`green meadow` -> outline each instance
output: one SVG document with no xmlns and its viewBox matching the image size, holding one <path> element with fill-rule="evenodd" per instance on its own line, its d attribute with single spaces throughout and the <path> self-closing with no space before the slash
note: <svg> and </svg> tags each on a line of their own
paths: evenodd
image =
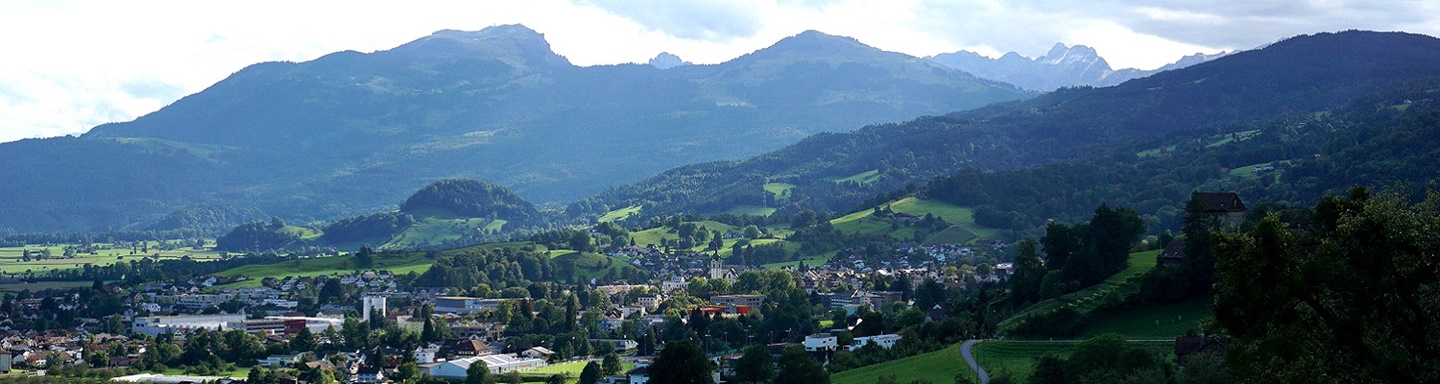
<svg viewBox="0 0 1440 384">
<path fill-rule="evenodd" d="M 946 348 L 931 352 L 874 365 L 852 369 L 831 375 L 831 384 L 875 384 L 883 375 L 895 378 L 897 383 L 908 383 L 918 380 L 931 383 L 954 383 L 956 374 L 964 374 L 968 377 L 975 377 L 959 353 L 959 345 L 957 344 Z"/>
</svg>

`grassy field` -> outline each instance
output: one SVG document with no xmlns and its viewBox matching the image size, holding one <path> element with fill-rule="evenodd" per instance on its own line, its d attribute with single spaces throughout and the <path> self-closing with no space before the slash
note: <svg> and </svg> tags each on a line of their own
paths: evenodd
<svg viewBox="0 0 1440 384">
<path fill-rule="evenodd" d="M 247 276 L 250 280 L 228 285 L 234 287 L 252 287 L 260 285 L 260 280 L 266 277 L 282 278 L 288 276 L 302 277 L 307 276 L 332 275 L 352 272 L 361 269 L 353 265 L 353 258 L 349 256 L 336 256 L 294 260 L 273 264 L 251 265 L 234 268 L 214 274 L 224 277 Z M 374 261 L 374 265 L 366 270 L 386 270 L 399 274 L 412 272 L 423 273 L 435 261 L 425 258 L 421 253 L 399 257 L 377 257 Z"/>
<path fill-rule="evenodd" d="M 1099 312 L 1089 322 L 1090 326 L 1080 332 L 1080 337 L 1087 338 L 1106 333 L 1116 333 L 1130 338 L 1153 339 L 1169 338 L 1182 335 L 1191 330 L 1199 331 L 1199 324 L 1203 319 L 1213 316 L 1213 308 L 1211 298 L 1203 297 L 1184 302 L 1141 308 Z"/>
<path fill-rule="evenodd" d="M 954 231 L 943 231 L 935 235 L 928 241 L 965 238 L 964 232 L 968 232 L 976 238 L 992 237 L 999 233 L 997 229 L 981 226 L 975 223 L 971 209 L 937 200 L 925 200 L 912 197 L 907 197 L 888 204 L 893 212 L 900 212 L 920 216 L 931 214 L 959 227 Z M 838 230 L 849 233 L 863 233 L 868 234 L 887 233 L 894 238 L 908 240 L 913 237 L 913 229 L 908 228 L 892 231 L 890 219 L 874 216 L 873 210 L 861 210 L 833 220 L 830 223 Z"/>
<path fill-rule="evenodd" d="M 1031 342 L 987 340 L 978 343 L 973 347 L 972 351 L 978 364 L 983 368 L 993 377 L 1001 372 L 1008 372 L 1019 382 L 1023 382 L 1033 369 L 1033 359 L 1048 353 L 1055 353 L 1063 357 L 1068 357 L 1076 343 L 1072 342 Z"/>
<path fill-rule="evenodd" d="M 521 375 L 526 377 L 547 378 L 552 375 L 557 374 L 565 375 L 567 384 L 571 384 L 578 383 L 580 375 L 588 363 L 587 361 L 576 361 L 549 365 L 535 369 L 519 371 Z M 628 371 L 635 368 L 635 363 L 622 362 L 622 372 Z"/>
<path fill-rule="evenodd" d="M 1260 177 L 1262 175 L 1274 175 L 1278 174 L 1279 170 L 1264 171 L 1256 172 L 1255 168 L 1259 167 L 1278 166 L 1284 165 L 1290 163 L 1287 161 L 1273 161 L 1271 162 L 1267 162 L 1248 165 L 1234 168 L 1230 170 L 1229 175 L 1243 178 L 1252 179 Z"/>
<path fill-rule="evenodd" d="M 324 257 L 294 260 L 272 264 L 242 266 L 214 274 L 223 277 L 248 276 L 250 280 L 230 284 L 226 287 L 255 287 L 261 284 L 260 280 L 266 277 L 307 276 L 330 275 L 355 272 L 356 268 L 352 264 L 353 258 L 347 255 L 331 257 Z M 385 270 L 396 274 L 425 273 L 435 261 L 424 257 L 424 253 L 411 253 L 397 257 L 376 257 L 372 266 L 365 270 Z M 534 244 L 527 242 L 508 242 L 504 243 L 491 243 L 447 250 L 441 253 L 445 256 L 451 256 L 477 249 L 492 249 L 508 247 L 521 247 Z M 540 252 L 548 252 L 543 246 L 536 246 Z"/>
<path fill-rule="evenodd" d="M 824 178 L 824 180 L 836 183 L 852 183 L 867 184 L 878 180 L 879 176 L 878 170 L 871 170 L 848 176 L 833 176 Z"/>
<path fill-rule="evenodd" d="M 925 244 L 941 244 L 956 243 L 960 244 L 967 243 L 978 238 L 978 236 L 969 230 L 957 225 L 948 228 L 932 235 L 925 241 Z"/>
<path fill-rule="evenodd" d="M 82 268 L 86 265 L 108 266 L 119 261 L 134 260 L 144 256 L 154 259 L 176 259 L 187 256 L 199 260 L 211 260 L 220 258 L 219 252 L 212 250 L 213 242 L 207 241 L 205 248 L 201 250 L 195 250 L 188 247 L 165 251 L 154 249 L 159 243 L 152 241 L 147 243 L 151 247 L 148 252 L 132 254 L 130 248 L 112 248 L 113 244 L 95 244 L 100 248 L 95 254 L 81 253 L 72 258 L 64 258 L 64 248 L 70 244 L 43 245 L 0 248 L 0 273 L 9 274 L 22 273 L 28 270 L 37 273 L 55 270 Z M 23 261 L 24 250 L 49 250 L 51 255 L 51 259 Z"/>
<path fill-rule="evenodd" d="M 548 250 L 547 253 L 548 256 L 553 259 L 554 258 L 566 255 L 576 253 L 577 251 L 572 250 L 558 249 L 553 250 Z"/>
<path fill-rule="evenodd" d="M 639 204 L 617 209 L 610 211 L 598 218 L 598 222 L 608 222 L 621 221 L 627 219 L 632 216 L 639 215 L 642 207 Z"/>
<path fill-rule="evenodd" d="M 767 183 L 762 186 L 764 190 L 772 194 L 776 201 L 780 201 L 788 199 L 791 195 L 791 191 L 795 186 L 794 184 L 784 183 Z"/>
<path fill-rule="evenodd" d="M 873 384 L 882 376 L 892 376 L 900 383 L 908 383 L 914 380 L 921 380 L 936 384 L 953 383 L 956 375 L 963 373 L 970 377 L 975 377 L 959 353 L 958 344 L 940 350 L 879 364 L 844 371 L 831 376 L 831 382 L 835 384 Z"/>
<path fill-rule="evenodd" d="M 244 379 L 248 377 L 249 373 L 253 367 L 241 367 L 237 366 L 222 375 L 215 375 L 218 376 L 225 376 L 237 379 Z M 169 368 L 161 373 L 165 375 L 187 375 L 181 368 Z"/>
<path fill-rule="evenodd" d="M 724 214 L 760 216 L 768 216 L 774 213 L 778 208 L 774 208 L 755 205 L 740 205 L 720 213 Z"/>
<path fill-rule="evenodd" d="M 623 276 L 625 270 L 636 268 L 628 264 L 631 259 L 624 257 L 611 257 L 595 253 L 582 253 L 572 252 L 553 258 L 558 262 L 573 262 L 575 266 L 574 275 L 586 280 L 597 278 L 611 278 Z"/>
<path fill-rule="evenodd" d="M 25 290 L 36 292 L 47 289 L 64 289 L 86 287 L 90 287 L 94 282 L 78 281 L 41 281 L 43 282 L 4 284 L 0 284 L 0 292 L 17 292 Z"/>
<path fill-rule="evenodd" d="M 1057 310 L 1065 306 L 1073 307 L 1082 314 L 1086 314 L 1098 308 L 1104 301 L 1106 296 L 1113 294 L 1123 297 L 1139 289 L 1139 277 L 1155 267 L 1156 263 L 1155 257 L 1159 254 L 1159 250 L 1131 253 L 1128 267 L 1094 286 L 1088 287 L 1079 291 L 1042 301 L 998 323 L 998 329 L 1001 333 L 1014 329 L 1025 316 Z"/>
<path fill-rule="evenodd" d="M 301 239 L 301 240 L 310 241 L 317 239 L 323 235 L 323 232 L 317 230 L 312 228 L 292 225 L 287 225 L 277 230 L 276 232 L 284 234 L 291 234 Z"/>
<path fill-rule="evenodd" d="M 1247 131 L 1239 132 L 1231 134 L 1225 134 L 1211 137 L 1211 139 L 1216 140 L 1206 145 L 1207 148 L 1213 148 L 1222 146 L 1230 143 L 1236 141 L 1235 135 L 1241 135 L 1246 137 L 1241 140 L 1247 140 L 1262 131 L 1260 130 L 1251 130 Z"/>
<path fill-rule="evenodd" d="M 1059 342 L 1041 341 L 1021 341 L 987 340 L 976 344 L 972 351 L 978 364 L 993 378 L 1000 372 L 1009 372 L 1017 382 L 1024 382 L 1033 370 L 1034 359 L 1048 353 L 1054 353 L 1062 357 L 1069 357 L 1077 343 L 1072 341 Z M 1173 347 L 1173 342 L 1145 342 L 1140 345 L 1167 358 Z"/>
<path fill-rule="evenodd" d="M 1141 158 L 1157 156 L 1165 152 L 1173 151 L 1178 147 L 1175 145 L 1171 145 L 1169 146 L 1142 151 L 1136 153 L 1136 156 Z"/>
<path fill-rule="evenodd" d="M 678 238 L 675 228 L 665 227 L 659 227 L 633 232 L 630 235 L 637 245 L 642 246 L 650 244 L 660 245 L 662 237 L 671 240 Z M 709 231 L 719 231 L 723 233 L 728 231 L 734 227 L 730 225 L 713 221 L 693 222 Z M 731 244 L 726 244 L 727 247 Z"/>
</svg>

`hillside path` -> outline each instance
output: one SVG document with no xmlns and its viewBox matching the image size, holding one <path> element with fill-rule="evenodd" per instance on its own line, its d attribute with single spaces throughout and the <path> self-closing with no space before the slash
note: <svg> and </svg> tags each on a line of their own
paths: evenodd
<svg viewBox="0 0 1440 384">
<path fill-rule="evenodd" d="M 988 374 L 978 363 L 974 358 L 972 352 L 972 346 L 980 340 L 971 339 L 962 343 L 960 347 L 960 353 L 973 372 L 975 372 L 980 384 L 987 384 L 990 380 Z"/>
</svg>

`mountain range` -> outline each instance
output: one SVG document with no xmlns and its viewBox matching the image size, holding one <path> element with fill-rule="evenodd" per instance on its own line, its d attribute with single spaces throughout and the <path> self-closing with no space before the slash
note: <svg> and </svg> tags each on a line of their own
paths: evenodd
<svg viewBox="0 0 1440 384">
<path fill-rule="evenodd" d="M 1197 53 L 1153 70 L 1141 70 L 1132 68 L 1114 69 L 1092 48 L 1082 45 L 1068 46 L 1057 42 L 1044 56 L 1029 58 L 1010 51 L 999 58 L 993 59 L 966 50 L 927 57 L 931 60 L 975 75 L 981 78 L 1013 84 L 1022 88 L 1039 91 L 1051 91 L 1062 87 L 1095 86 L 1100 87 L 1117 85 L 1126 81 L 1165 71 L 1182 68 L 1212 60 L 1232 53 L 1226 52 L 1211 54 Z"/>
<path fill-rule="evenodd" d="M 1036 94 L 925 60 L 864 45 L 850 38 L 805 32 L 722 64 L 660 67 L 641 64 L 578 67 L 552 51 L 542 35 L 522 26 L 507 24 L 473 32 L 443 30 L 389 50 L 371 53 L 337 52 L 306 62 L 270 62 L 251 65 L 202 91 L 130 122 L 100 125 L 82 136 L 25 140 L 0 145 L 0 197 L 0 231 L 166 230 L 178 223 L 219 231 L 240 222 L 275 216 L 296 222 L 312 222 L 393 209 L 395 202 L 424 185 L 443 178 L 474 178 L 498 183 L 537 203 L 570 201 L 683 164 L 745 157 L 776 149 L 815 133 L 849 131 L 865 125 L 967 109 L 995 102 L 1030 98 Z"/>
</svg>

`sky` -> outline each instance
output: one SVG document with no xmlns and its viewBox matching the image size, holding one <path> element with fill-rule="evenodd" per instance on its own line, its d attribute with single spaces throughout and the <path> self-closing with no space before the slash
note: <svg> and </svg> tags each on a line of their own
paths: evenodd
<svg viewBox="0 0 1440 384">
<path fill-rule="evenodd" d="M 494 25 L 519 23 L 543 33 L 554 50 L 578 65 L 643 62 L 663 51 L 697 63 L 719 63 L 768 46 L 782 38 L 808 30 L 852 37 L 871 46 L 921 57 L 966 50 L 993 57 L 1012 51 L 1030 57 L 1041 56 L 1055 43 L 1091 46 L 1115 68 L 1153 69 L 1189 54 L 1249 49 L 1295 35 L 1351 29 L 1398 31 L 1440 35 L 1440 1 L 1263 0 L 1235 1 L 1198 0 L 1090 1 L 1021 0 L 728 0 L 706 1 L 657 0 L 395 1 L 165 1 L 0 0 L 0 127 L 0 142 L 83 133 L 100 123 L 128 121 L 200 91 L 248 65 L 268 61 L 307 61 L 337 50 L 368 52 L 392 48 L 442 29 L 477 30 Z"/>
</svg>

